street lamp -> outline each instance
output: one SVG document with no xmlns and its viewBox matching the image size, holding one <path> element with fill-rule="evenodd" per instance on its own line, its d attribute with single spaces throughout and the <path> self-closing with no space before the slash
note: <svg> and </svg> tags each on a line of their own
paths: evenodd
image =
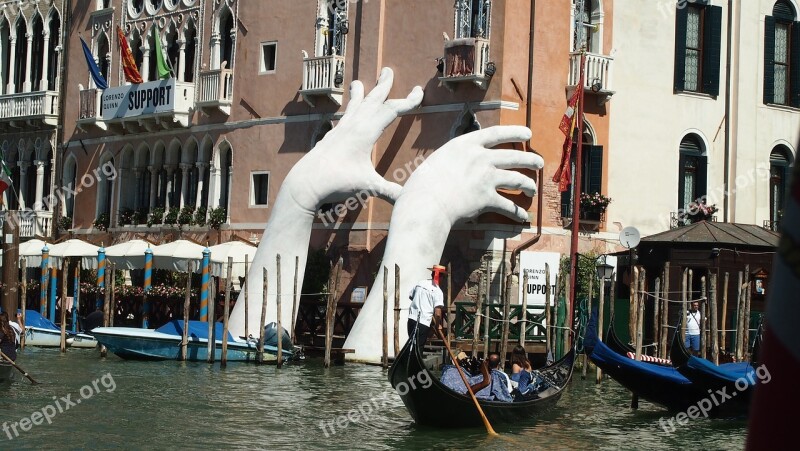
<svg viewBox="0 0 800 451">
<path fill-rule="evenodd" d="M 614 270 L 614 266 L 610 265 L 605 262 L 605 256 L 603 256 L 602 261 L 598 261 L 596 265 L 596 269 L 598 278 L 603 281 L 612 277 Z"/>
</svg>

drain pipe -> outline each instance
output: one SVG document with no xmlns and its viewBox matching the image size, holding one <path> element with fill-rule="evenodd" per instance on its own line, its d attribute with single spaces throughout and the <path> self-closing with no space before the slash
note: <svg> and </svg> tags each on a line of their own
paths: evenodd
<svg viewBox="0 0 800 451">
<path fill-rule="evenodd" d="M 732 77 L 731 73 L 732 63 L 732 38 L 733 32 L 732 28 L 733 24 L 733 0 L 728 0 L 727 21 L 726 77 L 725 96 L 725 119 L 724 142 L 724 176 L 723 205 L 724 209 L 723 216 L 723 222 L 727 223 L 732 216 L 730 212 L 730 200 L 729 196 L 730 176 L 731 131 L 731 114 L 732 110 L 731 105 Z"/>
<path fill-rule="evenodd" d="M 537 231 L 535 235 L 512 250 L 510 259 L 511 263 L 511 269 L 510 274 L 514 275 L 517 270 L 517 262 L 520 252 L 535 244 L 541 239 L 542 233 L 543 203 L 543 186 L 544 168 L 538 170 L 537 209 L 537 216 L 536 221 Z M 533 83 L 534 57 L 534 46 L 535 36 L 534 32 L 535 24 L 535 14 L 536 0 L 530 0 L 529 44 L 527 88 L 526 109 L 526 125 L 529 129 L 531 126 Z M 529 141 L 526 145 L 526 151 L 535 152 Z"/>
</svg>

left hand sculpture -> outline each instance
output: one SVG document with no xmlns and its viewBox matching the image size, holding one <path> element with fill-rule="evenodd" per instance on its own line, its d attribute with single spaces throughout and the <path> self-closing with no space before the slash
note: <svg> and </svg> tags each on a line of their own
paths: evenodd
<svg viewBox="0 0 800 451">
<path fill-rule="evenodd" d="M 494 212 L 522 222 L 529 220 L 527 211 L 498 193 L 497 189 L 522 190 L 528 197 L 536 194 L 535 180 L 511 169 L 541 169 L 544 164 L 542 158 L 534 153 L 505 149 L 490 149 L 503 143 L 528 141 L 531 136 L 530 129 L 518 126 L 496 126 L 464 135 L 452 140 L 436 151 L 421 164 L 405 184 L 394 207 L 382 265 L 387 266 L 390 272 L 388 287 L 390 293 L 394 291 L 394 279 L 391 275 L 396 263 L 400 267 L 401 331 L 401 343 L 405 343 L 407 311 L 409 303 L 407 294 L 417 282 L 429 276 L 428 266 L 439 262 L 450 230 L 459 221 L 472 218 L 487 212 Z M 344 345 L 357 351 L 347 357 L 360 361 L 377 362 L 381 359 L 382 302 L 383 271 L 381 268 L 374 283 L 369 295 Z M 393 312 L 389 311 L 389 335 L 393 334 Z M 390 340 L 390 355 L 394 354 Z"/>
<path fill-rule="evenodd" d="M 295 258 L 299 256 L 298 286 L 302 286 L 312 225 L 316 211 L 324 203 L 343 201 L 361 191 L 369 191 L 389 201 L 395 201 L 400 191 L 400 186 L 387 181 L 376 172 L 371 159 L 373 147 L 386 128 L 401 114 L 414 109 L 422 102 L 423 88 L 415 87 L 406 99 L 387 100 L 393 81 L 392 69 L 384 68 L 374 89 L 365 97 L 362 82 L 354 81 L 351 85 L 351 98 L 339 123 L 306 155 L 288 173 L 278 194 L 261 242 L 253 260 L 248 277 L 249 308 L 248 333 L 258 337 L 263 294 L 262 283 L 262 267 L 269 270 L 269 286 L 267 314 L 267 322 L 276 321 L 276 255 L 280 254 L 282 261 L 281 284 L 283 288 L 281 322 L 286 329 L 293 327 L 291 290 L 293 286 Z M 235 337 L 245 335 L 244 302 L 237 302 L 231 314 L 230 328 Z"/>
</svg>

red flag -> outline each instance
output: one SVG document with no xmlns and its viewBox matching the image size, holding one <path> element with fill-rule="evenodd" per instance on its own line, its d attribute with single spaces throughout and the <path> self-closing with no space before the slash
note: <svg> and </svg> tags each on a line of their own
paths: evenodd
<svg viewBox="0 0 800 451">
<path fill-rule="evenodd" d="M 581 55 L 580 64 L 581 65 L 579 81 L 573 94 L 568 102 L 568 107 L 558 127 L 566 136 L 562 152 L 562 157 L 560 165 L 554 176 L 553 181 L 558 182 L 560 192 L 567 191 L 571 178 L 571 154 L 574 132 L 579 120 L 584 120 L 577 117 L 580 110 L 583 97 L 584 87 L 584 71 L 585 67 L 584 60 L 584 55 Z"/>
<path fill-rule="evenodd" d="M 120 48 L 122 65 L 126 81 L 130 82 L 134 84 L 139 84 L 143 82 L 143 80 L 139 72 L 127 41 L 119 25 L 117 28 L 118 37 Z"/>
</svg>

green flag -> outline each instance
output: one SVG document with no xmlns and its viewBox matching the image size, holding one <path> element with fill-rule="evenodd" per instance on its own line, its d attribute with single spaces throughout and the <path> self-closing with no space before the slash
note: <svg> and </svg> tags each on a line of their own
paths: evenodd
<svg viewBox="0 0 800 451">
<path fill-rule="evenodd" d="M 152 27 L 153 38 L 155 42 L 156 64 L 157 75 L 159 79 L 165 79 L 170 78 L 171 72 L 170 68 L 167 64 L 167 57 L 166 59 L 161 45 L 161 41 L 157 29 L 157 27 L 154 23 Z"/>
</svg>

